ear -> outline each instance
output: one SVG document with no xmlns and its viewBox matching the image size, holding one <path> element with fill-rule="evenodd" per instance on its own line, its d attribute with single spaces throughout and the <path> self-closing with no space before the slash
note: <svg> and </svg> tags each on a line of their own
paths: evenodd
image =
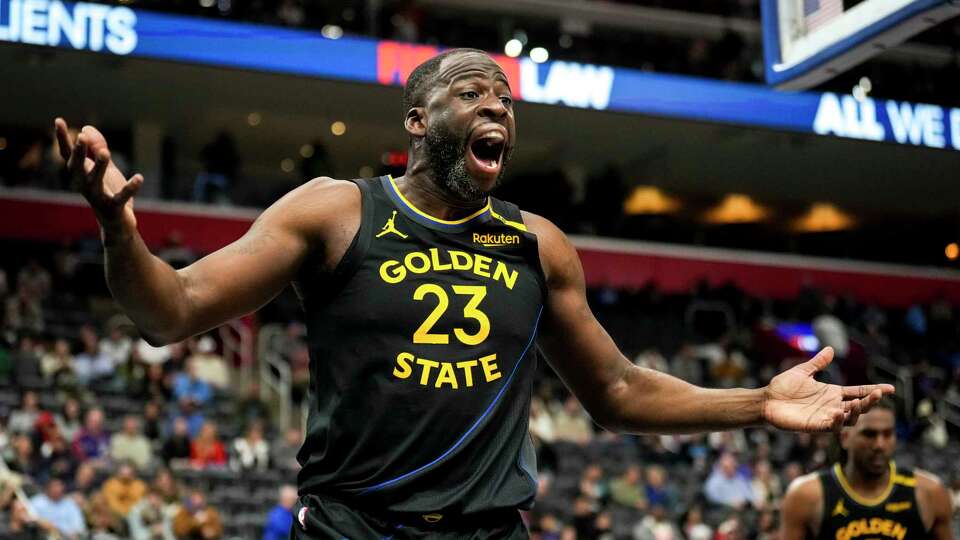
<svg viewBox="0 0 960 540">
<path fill-rule="evenodd" d="M 425 117 L 425 107 L 414 107 L 409 109 L 404 121 L 404 126 L 406 130 L 411 136 L 418 137 L 424 136 L 426 132 Z"/>
</svg>

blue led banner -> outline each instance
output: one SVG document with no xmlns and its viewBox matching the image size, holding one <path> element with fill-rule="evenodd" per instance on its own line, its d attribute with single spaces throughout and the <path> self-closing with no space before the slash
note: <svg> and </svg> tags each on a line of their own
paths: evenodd
<svg viewBox="0 0 960 540">
<path fill-rule="evenodd" d="M 58 0 L 0 0 L 0 41 L 245 69 L 391 85 L 403 84 L 415 65 L 437 53 L 439 48 L 352 37 L 328 40 L 318 32 L 219 20 L 171 15 L 119 6 L 62 2 Z M 702 121 L 726 123 L 912 145 L 960 150 L 960 110 L 933 105 L 869 99 L 856 100 L 848 95 L 780 92 L 763 86 L 558 61 L 538 64 L 531 60 L 496 56 L 510 79 L 515 97 L 528 102 L 627 112 Z"/>
</svg>

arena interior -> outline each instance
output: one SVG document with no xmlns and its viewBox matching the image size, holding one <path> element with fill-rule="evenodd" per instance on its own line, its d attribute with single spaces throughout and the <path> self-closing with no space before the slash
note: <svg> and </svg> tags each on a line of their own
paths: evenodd
<svg viewBox="0 0 960 540">
<path fill-rule="evenodd" d="M 841 384 L 886 382 L 897 386 L 897 462 L 936 473 L 960 504 L 960 21 L 946 22 L 800 93 L 776 90 L 765 83 L 759 0 L 543 0 L 464 2 L 453 0 L 121 0 L 98 5 L 51 0 L 0 0 L 0 457 L 0 538 L 277 539 L 288 535 L 310 373 L 303 313 L 290 289 L 257 312 L 203 335 L 160 348 L 149 346 L 113 302 L 104 279 L 102 247 L 93 214 L 71 187 L 52 132 L 54 117 L 101 129 L 122 172 L 146 177 L 136 204 L 140 230 L 152 251 L 178 269 L 241 236 L 261 210 L 311 177 L 354 178 L 403 173 L 407 160 L 400 87 L 415 65 L 446 47 L 473 47 L 496 53 L 514 85 L 520 144 L 497 196 L 550 219 L 572 238 L 582 258 L 592 310 L 633 362 L 708 387 L 756 387 L 829 344 L 838 357 L 823 378 Z M 529 417 L 540 472 L 536 505 L 523 516 L 534 539 L 777 539 L 780 501 L 792 479 L 831 464 L 839 455 L 835 434 L 797 435 L 763 427 L 697 436 L 614 435 L 595 425 L 549 367 L 541 362 Z M 72 503 L 51 522 L 34 505 L 55 490 Z"/>
</svg>

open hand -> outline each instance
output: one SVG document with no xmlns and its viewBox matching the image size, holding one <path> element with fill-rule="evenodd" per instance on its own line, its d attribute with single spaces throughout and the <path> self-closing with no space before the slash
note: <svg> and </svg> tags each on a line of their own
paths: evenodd
<svg viewBox="0 0 960 540">
<path fill-rule="evenodd" d="M 812 432 L 836 430 L 843 426 L 855 425 L 860 414 L 867 412 L 882 396 L 894 393 L 894 387 L 888 384 L 849 386 L 840 386 L 819 382 L 814 379 L 816 373 L 826 368 L 832 362 L 834 350 L 827 346 L 811 359 L 776 376 L 766 388 L 762 413 L 764 420 L 781 429 L 796 431 Z"/>
<path fill-rule="evenodd" d="M 142 175 L 136 174 L 128 181 L 120 170 L 111 162 L 109 149 L 106 140 L 98 130 L 91 126 L 84 126 L 75 141 L 71 141 L 66 122 L 61 118 L 56 118 L 55 127 L 61 155 L 67 163 L 73 188 L 82 194 L 91 206 L 101 226 L 105 228 L 118 229 L 129 227 L 136 228 L 136 220 L 133 210 L 133 198 L 144 182 Z"/>
</svg>

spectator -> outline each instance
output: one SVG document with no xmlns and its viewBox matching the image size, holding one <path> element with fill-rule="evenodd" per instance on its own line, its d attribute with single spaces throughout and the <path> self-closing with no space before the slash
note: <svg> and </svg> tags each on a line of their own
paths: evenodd
<svg viewBox="0 0 960 540">
<path fill-rule="evenodd" d="M 139 420 L 136 416 L 130 415 L 124 418 L 122 431 L 113 435 L 110 444 L 110 455 L 114 462 L 131 461 L 141 472 L 149 466 L 152 458 L 152 450 L 149 440 L 141 433 Z"/>
<path fill-rule="evenodd" d="M 96 470 L 90 462 L 78 464 L 75 472 L 73 482 L 70 489 L 70 495 L 79 505 L 84 506 L 94 495 L 100 491 L 100 484 L 98 481 Z"/>
<path fill-rule="evenodd" d="M 173 531 L 173 518 L 166 512 L 163 496 L 155 489 L 150 489 L 138 503 L 131 508 L 127 520 L 131 540 L 176 540 Z M 289 525 L 286 533 L 289 534 Z"/>
<path fill-rule="evenodd" d="M 20 270 L 17 275 L 17 283 L 18 287 L 23 287 L 27 289 L 39 299 L 44 300 L 50 295 L 52 281 L 50 274 L 39 262 L 36 258 L 31 258 Z"/>
<path fill-rule="evenodd" d="M 647 506 L 646 497 L 640 482 L 641 476 L 641 470 L 639 466 L 630 464 L 621 476 L 613 480 L 610 484 L 610 495 L 613 502 L 622 506 L 639 510 L 646 510 Z"/>
<path fill-rule="evenodd" d="M 109 454 L 110 438 L 103 426 L 103 411 L 97 408 L 87 410 L 84 426 L 76 435 L 73 441 L 73 448 L 76 459 L 81 462 L 91 460 L 94 467 L 100 467 Z"/>
<path fill-rule="evenodd" d="M 98 337 L 95 329 L 89 325 L 84 325 L 79 332 L 83 351 L 74 357 L 74 371 L 79 383 L 84 385 L 102 383 L 107 381 L 113 377 L 115 369 L 115 365 L 110 357 L 100 350 Z"/>
<path fill-rule="evenodd" d="M 193 490 L 181 507 L 174 519 L 173 524 L 174 534 L 178 540 L 213 540 L 221 538 L 223 534 L 223 526 L 219 512 L 214 508 L 208 505 L 202 492 L 198 490 Z"/>
<path fill-rule="evenodd" d="M 782 488 L 779 478 L 773 474 L 770 462 L 766 461 L 760 461 L 756 463 L 752 482 L 751 482 L 758 508 L 761 509 L 774 508 L 782 495 Z"/>
<path fill-rule="evenodd" d="M 669 372 L 669 367 L 666 360 L 660 352 L 654 348 L 649 348 L 635 355 L 633 362 L 637 366 L 662 372 L 667 373 Z"/>
<path fill-rule="evenodd" d="M 164 371 L 164 366 L 160 364 L 147 364 L 145 377 L 140 382 L 141 387 L 139 394 L 147 399 L 156 400 L 163 402 L 169 401 L 173 394 L 168 375 Z"/>
<path fill-rule="evenodd" d="M 159 440 L 161 437 L 162 420 L 161 415 L 161 402 L 154 400 L 146 403 L 144 407 L 143 420 L 143 435 L 151 442 Z"/>
<path fill-rule="evenodd" d="M 299 428 L 290 427 L 286 431 L 282 441 L 272 446 L 272 461 L 273 465 L 282 471 L 298 471 L 300 467 L 297 457 L 302 441 L 302 434 Z"/>
<path fill-rule="evenodd" d="M 40 356 L 37 352 L 38 347 L 34 339 L 28 334 L 25 333 L 20 336 L 17 351 L 12 354 L 10 358 L 10 362 L 13 368 L 13 374 L 15 382 L 21 386 L 42 384 L 42 372 L 40 364 Z"/>
<path fill-rule="evenodd" d="M 736 473 L 738 465 L 735 457 L 729 453 L 725 453 L 720 456 L 718 464 L 706 481 L 704 490 L 707 500 L 713 504 L 729 507 L 740 511 L 751 504 L 756 506 L 756 496 L 749 481 Z"/>
<path fill-rule="evenodd" d="M 180 485 L 175 478 L 170 470 L 166 468 L 161 468 L 157 472 L 153 480 L 153 488 L 163 501 L 164 509 L 167 515 L 172 519 L 179 511 L 183 494 Z"/>
<path fill-rule="evenodd" d="M 85 509 L 90 529 L 90 540 L 121 540 L 121 535 L 126 536 L 126 532 L 124 528 L 125 522 L 125 516 L 118 515 L 110 506 L 102 491 L 93 495 Z"/>
<path fill-rule="evenodd" d="M 38 397 L 36 393 L 30 390 L 23 392 L 21 399 L 21 406 L 11 413 L 7 424 L 7 428 L 11 433 L 22 434 L 31 434 L 38 418 L 41 412 Z"/>
<path fill-rule="evenodd" d="M 608 487 L 604 476 L 603 469 L 595 463 L 591 463 L 586 466 L 581 477 L 579 488 L 580 495 L 590 500 L 596 510 L 599 508 L 601 503 L 606 500 L 608 493 Z"/>
<path fill-rule="evenodd" d="M 592 437 L 592 429 L 584 411 L 575 397 L 569 396 L 564 403 L 563 407 L 554 413 L 554 419 L 555 431 L 557 440 L 566 441 L 584 445 L 590 441 Z"/>
<path fill-rule="evenodd" d="M 664 467 L 657 465 L 650 465 L 646 471 L 646 483 L 644 487 L 645 495 L 649 506 L 660 505 L 666 508 L 674 508 L 677 502 L 677 498 L 674 488 L 669 484 L 667 471 Z"/>
<path fill-rule="evenodd" d="M 38 518 L 54 525 L 59 533 L 69 539 L 78 539 L 87 532 L 85 520 L 80 507 L 73 498 L 65 497 L 65 487 L 63 481 L 57 478 L 52 478 L 47 483 L 45 493 L 37 494 L 29 500 Z"/>
<path fill-rule="evenodd" d="M 162 447 L 161 454 L 165 463 L 169 465 L 175 465 L 182 461 L 189 460 L 191 453 L 191 443 L 186 419 L 182 418 L 177 418 L 174 422 L 171 436 L 165 441 Z"/>
<path fill-rule="evenodd" d="M 713 530 L 704 522 L 701 507 L 698 505 L 694 505 L 687 512 L 683 520 L 683 531 L 688 540 L 710 540 L 713 536 Z"/>
<path fill-rule="evenodd" d="M 40 457 L 40 471 L 37 476 L 40 481 L 44 481 L 51 476 L 62 478 L 68 478 L 73 477 L 76 467 L 76 463 L 70 443 L 62 434 L 51 413 L 44 413 L 38 423 L 43 434 L 40 438 L 42 442 L 39 449 Z"/>
<path fill-rule="evenodd" d="M 21 333 L 30 332 L 37 334 L 43 332 L 45 325 L 41 300 L 28 286 L 20 285 L 17 289 L 17 293 L 7 298 L 5 308 L 5 325 L 10 329 Z"/>
<path fill-rule="evenodd" d="M 99 348 L 105 356 L 109 358 L 113 366 L 122 366 L 126 364 L 130 358 L 132 349 L 132 340 L 123 331 L 122 327 L 118 324 L 114 324 L 109 330 L 109 335 L 99 341 Z"/>
<path fill-rule="evenodd" d="M 173 389 L 174 397 L 180 402 L 188 401 L 197 406 L 203 406 L 212 398 L 212 392 L 209 384 L 198 378 L 195 363 L 188 359 L 185 366 L 185 371 L 177 375 L 174 380 L 174 385 Z"/>
<path fill-rule="evenodd" d="M 241 427 L 256 421 L 264 422 L 269 419 L 269 411 L 260 397 L 260 388 L 257 382 L 251 382 L 247 387 L 243 397 L 238 404 L 237 425 Z"/>
<path fill-rule="evenodd" d="M 191 363 L 198 379 L 207 383 L 217 390 L 225 390 L 230 384 L 230 375 L 226 363 L 220 355 L 216 354 L 216 342 L 211 336 L 204 336 L 197 341 L 196 351 L 187 361 Z"/>
<path fill-rule="evenodd" d="M 634 527 L 633 534 L 634 540 L 680 540 L 683 538 L 679 530 L 673 522 L 669 520 L 666 509 L 660 504 L 651 505 L 651 511 Z"/>
<path fill-rule="evenodd" d="M 41 464 L 35 450 L 31 438 L 23 434 L 13 436 L 12 442 L 13 454 L 8 460 L 8 466 L 13 471 L 29 478 L 37 476 L 40 471 Z"/>
<path fill-rule="evenodd" d="M 233 446 L 233 454 L 232 465 L 235 470 L 244 470 L 256 469 L 262 471 L 267 470 L 269 463 L 269 444 L 263 437 L 263 426 L 259 422 L 255 422 L 250 425 L 245 436 L 235 439 Z"/>
<path fill-rule="evenodd" d="M 279 491 L 279 502 L 268 514 L 264 527 L 263 540 L 283 540 L 289 537 L 291 528 L 293 521 L 292 509 L 297 500 L 298 496 L 296 488 L 291 485 L 283 485 Z"/>
<path fill-rule="evenodd" d="M 107 506 L 115 516 L 125 519 L 131 508 L 141 500 L 146 492 L 147 488 L 146 484 L 136 476 L 134 466 L 130 463 L 120 463 L 116 473 L 104 483 L 101 492 Z"/>
<path fill-rule="evenodd" d="M 41 370 L 45 379 L 49 382 L 53 382 L 59 386 L 64 386 L 63 379 L 66 378 L 73 379 L 74 367 L 73 365 L 74 359 L 70 349 L 70 344 L 66 339 L 60 338 L 55 341 L 53 349 L 46 354 L 41 359 Z"/>
<path fill-rule="evenodd" d="M 198 409 L 198 408 L 193 400 L 185 399 L 179 402 L 171 423 L 175 423 L 177 419 L 183 419 L 186 423 L 188 428 L 188 432 L 191 439 L 196 437 L 199 433 L 205 421 L 204 415 Z"/>
<path fill-rule="evenodd" d="M 556 438 L 553 419 L 547 411 L 542 399 L 536 396 L 532 398 L 530 412 L 529 431 L 541 442 L 547 444 L 551 444 Z"/>
<path fill-rule="evenodd" d="M 0 537 L 9 540 L 39 540 L 47 538 L 58 532 L 55 525 L 48 520 L 33 517 L 21 501 L 17 499 L 13 499 L 10 504 L 10 517 L 5 529 L 0 526 Z"/>
<path fill-rule="evenodd" d="M 196 468 L 220 467 L 227 465 L 227 456 L 223 444 L 219 439 L 217 435 L 216 425 L 212 422 L 206 422 L 201 429 L 200 433 L 193 441 L 191 445 L 190 460 L 192 466 Z"/>
<path fill-rule="evenodd" d="M 74 398 L 68 398 L 64 401 L 62 414 L 55 417 L 59 430 L 68 441 L 73 441 L 76 435 L 82 428 L 81 422 L 82 414 L 79 401 Z"/>
</svg>

